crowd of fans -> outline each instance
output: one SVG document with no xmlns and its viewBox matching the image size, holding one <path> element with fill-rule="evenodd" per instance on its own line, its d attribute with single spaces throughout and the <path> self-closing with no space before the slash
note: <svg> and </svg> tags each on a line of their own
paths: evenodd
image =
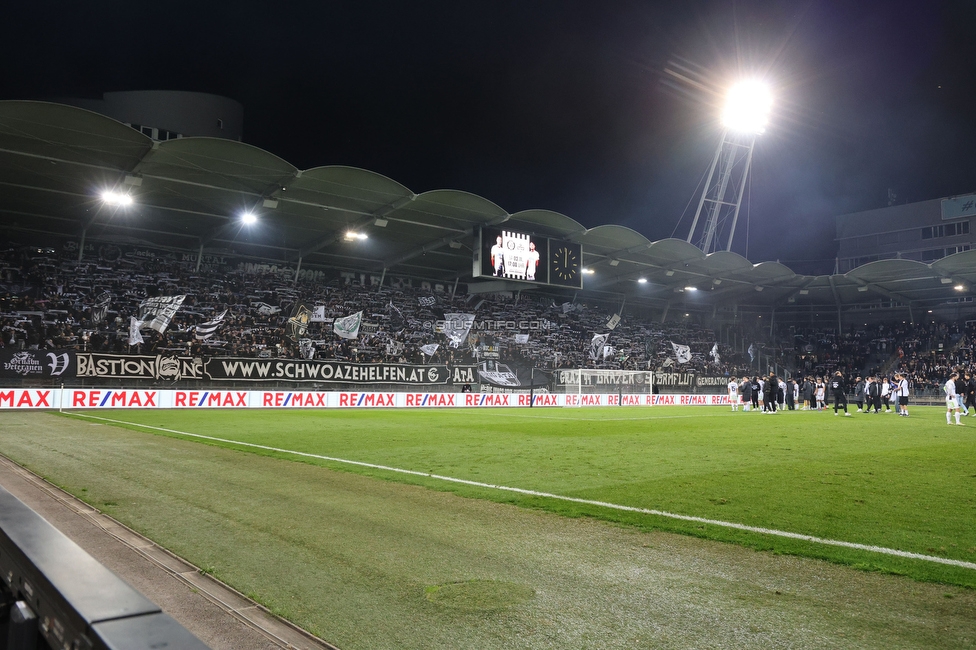
<svg viewBox="0 0 976 650">
<path fill-rule="evenodd" d="M 671 371 L 714 376 L 751 376 L 776 364 L 783 376 L 822 378 L 839 371 L 853 382 L 857 376 L 906 374 L 915 392 L 939 387 L 952 368 L 974 366 L 972 343 L 976 324 L 896 322 L 862 326 L 840 334 L 826 327 L 792 328 L 778 332 L 776 345 L 750 333 L 749 352 L 716 342 L 714 331 L 681 321 L 662 324 L 629 311 L 614 323 L 615 305 L 560 301 L 533 293 L 467 294 L 465 287 L 387 278 L 382 284 L 373 276 L 348 273 L 312 273 L 295 281 L 292 271 L 257 265 L 202 267 L 175 254 L 125 254 L 117 247 L 112 255 L 91 255 L 79 260 L 76 253 L 36 247 L 10 247 L 0 253 L 0 347 L 19 349 L 70 349 L 102 353 L 332 359 L 359 362 L 465 364 L 494 360 L 545 369 L 576 368 Z M 141 344 L 132 340 L 131 323 L 148 297 L 183 295 L 187 296 L 163 334 L 143 327 Z M 333 333 L 333 321 L 362 311 L 362 324 L 356 338 L 343 338 Z M 474 324 L 467 336 L 451 342 L 447 334 L 454 314 L 474 314 Z M 298 334 L 287 323 L 304 306 L 318 315 Z M 225 314 L 211 336 L 203 338 L 195 328 Z M 686 357 L 677 346 L 688 346 Z"/>
<path fill-rule="evenodd" d="M 388 279 L 382 284 L 368 275 L 339 273 L 294 279 L 292 272 L 251 265 L 198 270 L 195 263 L 174 255 L 121 254 L 78 258 L 77 253 L 32 247 L 9 248 L 0 253 L 0 313 L 3 347 L 19 349 L 61 349 L 120 354 L 174 354 L 218 356 L 333 359 L 361 362 L 468 364 L 490 359 L 533 365 L 542 369 L 583 368 L 668 371 L 718 375 L 747 371 L 748 359 L 716 341 L 713 330 L 683 323 L 660 324 L 626 312 L 617 324 L 610 322 L 615 306 L 580 302 L 563 302 L 529 293 L 469 294 L 461 287 Z M 131 319 L 140 317 L 140 305 L 149 297 L 186 295 L 164 333 L 142 327 L 140 344 L 132 339 Z M 443 330 L 454 321 L 450 314 L 474 314 L 475 322 L 469 334 L 453 344 Z M 356 338 L 343 338 L 333 333 L 332 322 L 362 311 L 362 324 Z M 312 320 L 299 335 L 287 323 L 303 306 L 325 320 Z M 196 327 L 220 316 L 225 315 L 211 336 L 201 339 Z M 688 347 L 689 359 L 681 360 L 674 344 Z M 607 340 L 594 342 L 596 334 L 608 334 Z M 439 345 L 431 355 L 430 344 Z"/>
</svg>

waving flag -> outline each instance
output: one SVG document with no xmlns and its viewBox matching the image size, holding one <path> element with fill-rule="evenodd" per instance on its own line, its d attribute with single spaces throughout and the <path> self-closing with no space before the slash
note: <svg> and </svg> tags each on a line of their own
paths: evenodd
<svg viewBox="0 0 976 650">
<path fill-rule="evenodd" d="M 335 334 L 343 338 L 353 339 L 358 337 L 359 332 L 362 321 L 362 313 L 364 312 L 360 311 L 350 316 L 335 319 L 333 326 L 333 330 Z"/>
<path fill-rule="evenodd" d="M 139 306 L 139 320 L 141 324 L 164 334 L 173 317 L 185 300 L 186 294 L 171 296 L 163 296 L 145 299 Z"/>
<path fill-rule="evenodd" d="M 591 360 L 598 360 L 603 354 L 604 348 L 609 337 L 609 333 L 605 334 L 595 334 L 591 341 L 591 346 L 589 354 Z"/>
<path fill-rule="evenodd" d="M 691 358 L 690 346 L 676 344 L 672 342 L 673 349 L 677 362 L 683 364 L 690 362 Z"/>
<path fill-rule="evenodd" d="M 224 311 L 211 320 L 196 326 L 194 335 L 197 340 L 205 340 L 211 337 L 215 333 L 222 323 L 224 318 L 227 314 L 227 310 Z"/>
</svg>

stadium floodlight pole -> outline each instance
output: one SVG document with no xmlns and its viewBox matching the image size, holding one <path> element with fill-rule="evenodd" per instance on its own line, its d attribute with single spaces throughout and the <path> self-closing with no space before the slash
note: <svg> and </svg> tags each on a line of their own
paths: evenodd
<svg viewBox="0 0 976 650">
<path fill-rule="evenodd" d="M 724 129 L 710 167 L 701 197 L 686 241 L 695 245 L 706 254 L 722 249 L 730 251 L 752 160 L 756 137 L 764 132 L 772 102 L 768 88 L 758 81 L 746 81 L 735 85 L 729 91 L 721 118 Z M 727 238 L 722 242 L 723 235 Z"/>
</svg>

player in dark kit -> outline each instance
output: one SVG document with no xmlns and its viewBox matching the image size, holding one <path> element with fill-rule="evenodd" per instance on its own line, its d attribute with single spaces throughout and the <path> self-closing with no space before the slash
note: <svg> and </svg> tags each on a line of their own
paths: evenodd
<svg viewBox="0 0 976 650">
<path fill-rule="evenodd" d="M 838 407 L 843 406 L 845 416 L 849 417 L 852 415 L 848 412 L 847 391 L 847 383 L 841 372 L 837 371 L 830 379 L 828 383 L 828 388 L 834 399 L 834 415 L 838 416 Z"/>
</svg>

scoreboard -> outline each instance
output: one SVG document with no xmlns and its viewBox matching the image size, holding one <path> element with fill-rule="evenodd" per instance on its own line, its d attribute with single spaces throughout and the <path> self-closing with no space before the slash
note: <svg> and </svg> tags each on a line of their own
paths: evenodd
<svg viewBox="0 0 976 650">
<path fill-rule="evenodd" d="M 480 230 L 474 254 L 473 273 L 474 277 L 490 277 L 515 281 L 580 289 L 582 285 L 582 246 L 578 243 L 539 236 L 522 231 L 502 228 L 485 227 Z"/>
</svg>

